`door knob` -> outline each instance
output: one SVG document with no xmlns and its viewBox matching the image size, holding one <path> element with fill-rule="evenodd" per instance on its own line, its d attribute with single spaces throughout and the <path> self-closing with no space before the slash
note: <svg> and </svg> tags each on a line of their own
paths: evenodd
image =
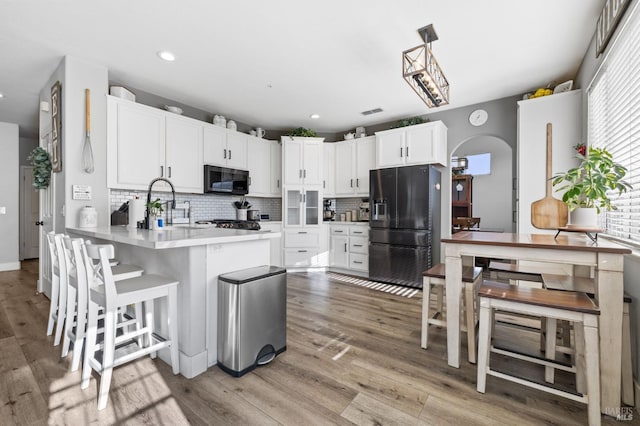
<svg viewBox="0 0 640 426">
<path fill-rule="evenodd" d="M 44 222 L 42 221 L 36 221 L 35 224 L 37 226 L 43 226 L 44 224 Z"/>
</svg>

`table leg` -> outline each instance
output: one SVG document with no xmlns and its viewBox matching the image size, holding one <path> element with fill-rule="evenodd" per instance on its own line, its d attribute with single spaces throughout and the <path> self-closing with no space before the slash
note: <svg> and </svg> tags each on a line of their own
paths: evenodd
<svg viewBox="0 0 640 426">
<path fill-rule="evenodd" d="M 446 256 L 446 278 L 445 282 L 446 286 L 447 332 L 447 342 L 448 364 L 453 367 L 459 368 L 460 345 L 460 305 L 462 289 L 462 258 L 459 256 Z"/>
<path fill-rule="evenodd" d="M 600 309 L 599 333 L 600 339 L 600 344 L 601 412 L 610 415 L 621 405 L 621 364 L 622 342 L 623 292 L 623 275 L 622 268 L 623 256 L 603 253 L 598 256 L 596 300 Z"/>
</svg>

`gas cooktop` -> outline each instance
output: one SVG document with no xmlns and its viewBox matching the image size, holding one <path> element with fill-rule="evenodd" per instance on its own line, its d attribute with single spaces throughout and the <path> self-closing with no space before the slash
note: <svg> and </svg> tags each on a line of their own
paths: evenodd
<svg viewBox="0 0 640 426">
<path fill-rule="evenodd" d="M 198 224 L 203 224 L 214 225 L 218 228 L 233 229 L 258 230 L 260 230 L 260 224 L 256 221 L 244 221 L 240 220 L 220 219 L 215 219 L 213 220 L 200 220 L 195 222 Z"/>
</svg>

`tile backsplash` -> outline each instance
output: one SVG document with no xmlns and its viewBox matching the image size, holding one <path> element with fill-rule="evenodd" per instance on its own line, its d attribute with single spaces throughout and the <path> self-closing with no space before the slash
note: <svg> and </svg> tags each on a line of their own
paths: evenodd
<svg viewBox="0 0 640 426">
<path fill-rule="evenodd" d="M 236 210 L 232 202 L 240 200 L 239 196 L 220 195 L 210 194 L 192 194 L 176 193 L 176 203 L 189 202 L 196 220 L 223 219 L 236 219 Z M 251 205 L 251 209 L 259 210 L 261 214 L 269 214 L 272 221 L 282 221 L 281 198 L 265 198 L 247 197 L 246 199 Z M 145 200 L 147 195 L 146 191 L 125 190 L 111 190 L 110 197 L 110 203 L 111 211 L 118 210 L 121 205 L 129 200 L 133 199 L 136 195 Z M 152 192 L 152 200 L 158 198 L 163 202 L 172 200 L 171 193 L 163 192 Z"/>
</svg>

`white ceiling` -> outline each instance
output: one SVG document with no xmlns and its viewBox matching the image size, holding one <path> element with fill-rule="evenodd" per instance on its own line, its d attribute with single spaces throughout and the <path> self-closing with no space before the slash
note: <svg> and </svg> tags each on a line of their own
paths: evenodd
<svg viewBox="0 0 640 426">
<path fill-rule="evenodd" d="M 595 28 L 595 23 L 605 0 L 474 0 L 398 0 L 327 0 L 312 2 L 295 0 L 248 1 L 174 0 L 122 0 L 100 1 L 72 0 L 0 0 L 0 92 L 6 95 L 0 102 L 0 121 L 19 123 L 22 136 L 37 136 L 38 93 L 65 54 L 104 64 L 110 71 L 109 78 L 180 103 L 271 130 L 302 126 L 329 133 L 430 112 L 401 77 L 401 52 L 421 43 L 416 29 L 433 22 L 439 37 L 432 48 L 451 85 L 451 104 L 438 111 L 523 93 L 554 81 L 558 83 L 575 76 Z M 155 52 L 170 49 L 178 59 L 171 64 L 160 60 Z M 378 107 L 385 111 L 366 118 L 359 113 Z M 321 114 L 319 121 L 308 118 L 311 113 Z"/>
</svg>

